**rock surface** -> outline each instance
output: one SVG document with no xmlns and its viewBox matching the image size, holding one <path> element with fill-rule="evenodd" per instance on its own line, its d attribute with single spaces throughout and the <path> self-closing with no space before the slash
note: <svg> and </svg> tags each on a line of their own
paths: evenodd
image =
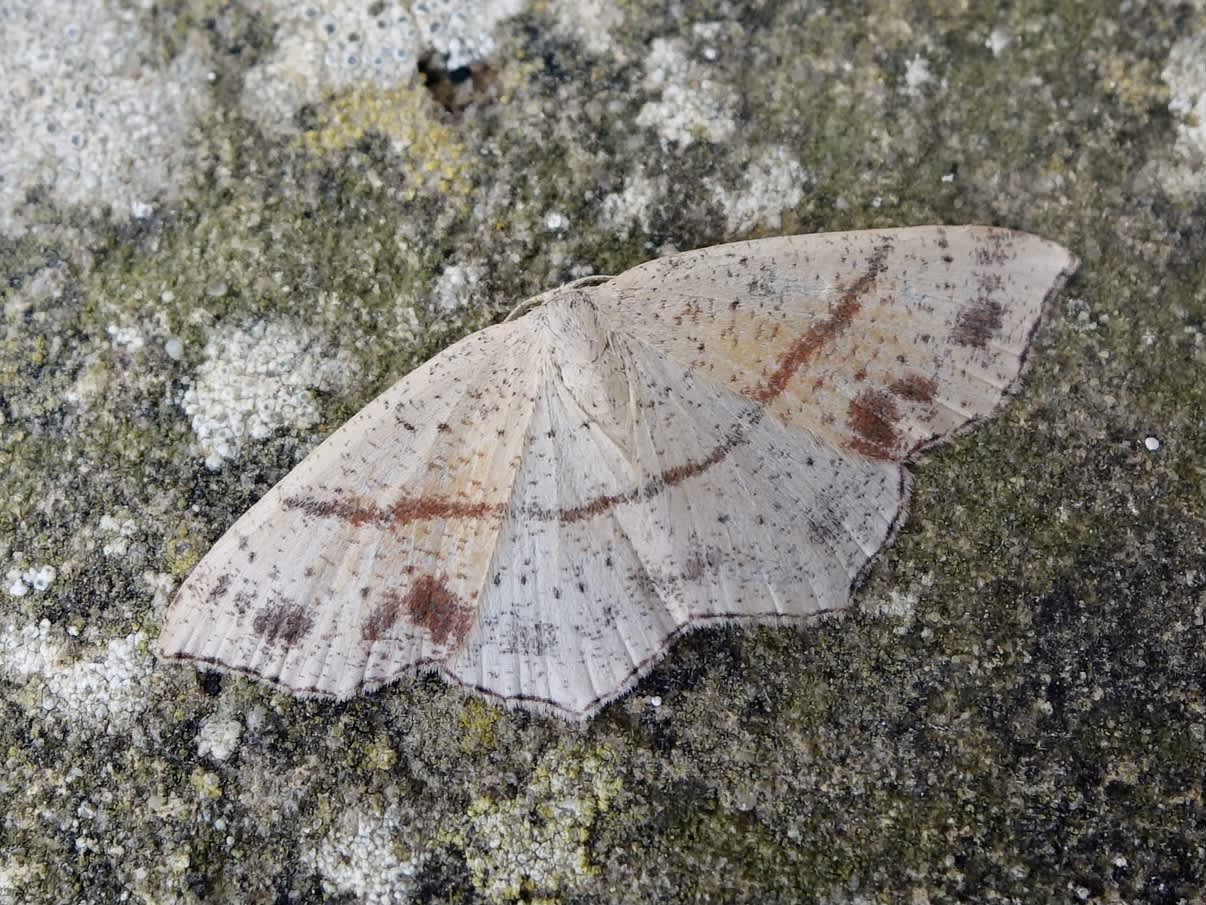
<svg viewBox="0 0 1206 905">
<path fill-rule="evenodd" d="M 943 1 L 826 6 L 804 1 L 617 6 L 604 2 L 165 2 L 9 0 L 0 11 L 0 301 L 0 752 L 0 902 L 884 902 L 1200 901 L 1206 876 L 1206 176 L 1201 2 L 1099 8 L 1058 0 L 998 7 Z M 296 700 L 244 680 L 158 666 L 149 650 L 171 592 L 218 535 L 314 444 L 401 373 L 535 292 L 590 273 L 611 273 L 666 252 L 759 235 L 937 223 L 998 223 L 1068 245 L 1083 263 L 1042 326 L 1022 392 L 997 420 L 916 462 L 911 518 L 842 621 L 807 629 L 704 630 L 681 642 L 648 678 L 584 729 L 493 707 L 426 677 L 342 704 Z"/>
</svg>

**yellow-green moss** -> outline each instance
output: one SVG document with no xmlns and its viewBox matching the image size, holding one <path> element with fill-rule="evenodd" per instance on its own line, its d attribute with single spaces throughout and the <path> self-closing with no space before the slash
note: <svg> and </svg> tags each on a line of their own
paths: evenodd
<svg viewBox="0 0 1206 905">
<path fill-rule="evenodd" d="M 446 831 L 441 838 L 463 850 L 475 887 L 491 902 L 534 901 L 555 902 L 598 872 L 589 850 L 592 829 L 601 815 L 607 811 L 623 786 L 613 766 L 615 756 L 609 749 L 562 743 L 542 756 L 523 791 L 511 798 L 479 797 L 469 803 L 466 827 Z"/>
<path fill-rule="evenodd" d="M 463 753 L 487 752 L 493 750 L 497 744 L 497 735 L 496 726 L 503 713 L 499 706 L 487 703 L 475 697 L 466 699 L 457 719 L 457 725 L 460 732 L 459 748 Z"/>
<path fill-rule="evenodd" d="M 470 158 L 465 147 L 451 128 L 440 120 L 429 93 L 420 88 L 408 85 L 384 88 L 369 84 L 339 95 L 319 110 L 315 127 L 301 135 L 302 146 L 316 154 L 342 153 L 355 145 L 372 131 L 389 140 L 391 149 L 401 156 L 403 173 L 414 183 L 406 188 L 403 197 L 411 201 L 424 191 L 446 196 L 466 196 L 472 187 Z"/>
</svg>

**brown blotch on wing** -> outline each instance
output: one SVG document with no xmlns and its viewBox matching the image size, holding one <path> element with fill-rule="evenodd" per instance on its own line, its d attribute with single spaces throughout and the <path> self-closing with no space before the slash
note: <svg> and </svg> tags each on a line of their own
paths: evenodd
<svg viewBox="0 0 1206 905">
<path fill-rule="evenodd" d="M 928 403 L 934 399 L 937 389 L 937 383 L 932 379 L 915 374 L 911 374 L 891 382 L 888 388 L 894 395 L 911 402 Z"/>
<path fill-rule="evenodd" d="M 279 599 L 257 611 L 252 621 L 252 629 L 269 644 L 281 642 L 287 645 L 293 645 L 308 634 L 313 626 L 313 619 L 301 606 Z"/>
<path fill-rule="evenodd" d="M 900 419 L 899 410 L 893 397 L 883 390 L 865 390 L 849 403 L 847 414 L 847 422 L 856 435 L 850 447 L 871 458 L 888 460 L 894 458 L 899 439 L 895 426 Z"/>
<path fill-rule="evenodd" d="M 963 308 L 959 313 L 955 328 L 952 332 L 951 339 L 955 344 L 981 349 L 985 348 L 988 342 L 1002 327 L 1004 310 L 1001 303 L 988 298 L 981 298 Z"/>
<path fill-rule="evenodd" d="M 382 602 L 362 626 L 362 637 L 368 641 L 377 641 L 389 634 L 394 625 L 404 618 L 411 623 L 426 630 L 437 645 L 444 645 L 450 641 L 458 647 L 473 624 L 475 610 L 449 589 L 443 581 L 425 573 L 418 577 L 403 594 L 393 590 L 387 591 Z"/>
</svg>

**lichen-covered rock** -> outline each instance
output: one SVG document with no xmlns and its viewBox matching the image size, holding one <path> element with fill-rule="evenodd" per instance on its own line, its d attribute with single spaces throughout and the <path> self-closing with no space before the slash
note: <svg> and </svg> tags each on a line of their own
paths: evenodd
<svg viewBox="0 0 1206 905">
<path fill-rule="evenodd" d="M 1192 902 L 1206 888 L 1202 762 L 1206 762 L 1206 482 L 1206 224 L 1201 163 L 1201 3 L 1093 4 L 1045 0 L 1005 6 L 959 2 L 715 4 L 301 2 L 8 2 L 0 15 L 0 599 L 0 900 L 25 905 L 73 902 L 640 902 Z M 321 439 L 399 375 L 535 292 L 590 273 L 613 273 L 666 252 L 769 234 L 937 223 L 989 222 L 1048 236 L 1080 254 L 1083 268 L 1045 317 L 1018 397 L 998 420 L 915 464 L 910 523 L 871 571 L 846 619 L 807 630 L 703 631 L 683 640 L 645 680 L 583 729 L 491 706 L 429 679 L 409 680 L 341 705 L 294 699 L 238 679 L 158 666 L 149 651 L 172 593 L 213 540 Z M 205 465 L 223 429 L 229 454 Z"/>
<path fill-rule="evenodd" d="M 77 207 L 87 214 L 110 206 L 117 222 L 150 216 L 156 203 L 170 200 L 197 161 L 190 132 L 209 106 L 208 65 L 199 35 L 191 36 L 166 60 L 157 46 L 146 3 L 124 5 L 96 0 L 71 0 L 50 4 L 19 1 L 0 6 L 0 28 L 5 48 L 0 59 L 0 161 L 0 232 L 12 234 L 25 230 L 30 219 L 45 221 L 29 197 L 45 191 L 58 204 Z"/>
</svg>

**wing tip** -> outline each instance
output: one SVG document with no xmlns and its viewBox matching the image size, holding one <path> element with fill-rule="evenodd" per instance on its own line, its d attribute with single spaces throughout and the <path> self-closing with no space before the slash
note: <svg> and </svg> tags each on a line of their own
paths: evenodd
<svg viewBox="0 0 1206 905">
<path fill-rule="evenodd" d="M 1034 234 L 995 226 L 969 226 L 962 229 L 1000 233 L 1021 237 L 1028 243 L 1036 243 L 1050 253 L 1049 264 L 1037 282 L 1041 291 L 1022 336 L 1021 346 L 1017 358 L 1017 368 L 1011 379 L 1002 387 L 996 401 L 988 411 L 975 414 L 951 430 L 925 438 L 912 447 L 901 461 L 907 463 L 914 461 L 917 456 L 972 430 L 982 423 L 1000 414 L 1004 407 L 1017 396 L 1024 378 L 1032 364 L 1035 337 L 1047 317 L 1051 305 L 1080 267 L 1080 259 L 1075 253 L 1061 244 Z"/>
</svg>

